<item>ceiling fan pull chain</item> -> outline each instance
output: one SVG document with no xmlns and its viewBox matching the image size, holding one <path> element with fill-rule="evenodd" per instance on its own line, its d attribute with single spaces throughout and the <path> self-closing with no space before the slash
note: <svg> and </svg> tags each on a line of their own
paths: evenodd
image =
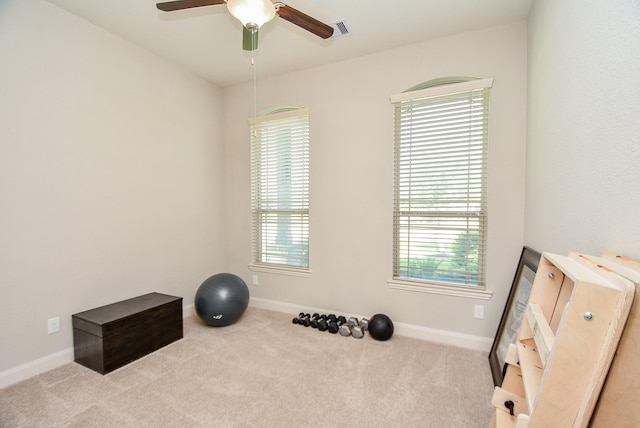
<svg viewBox="0 0 640 428">
<path fill-rule="evenodd" d="M 254 111 L 253 118 L 257 117 L 257 74 L 255 61 L 255 57 L 252 53 L 251 60 L 251 64 L 253 68 L 253 103 Z M 258 132 L 254 128 L 254 133 Z M 258 135 L 254 135 L 255 138 Z"/>
</svg>

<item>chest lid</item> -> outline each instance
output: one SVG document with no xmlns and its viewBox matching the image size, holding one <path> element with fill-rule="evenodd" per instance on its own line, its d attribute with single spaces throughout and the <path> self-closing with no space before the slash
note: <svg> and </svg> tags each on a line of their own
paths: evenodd
<svg viewBox="0 0 640 428">
<path fill-rule="evenodd" d="M 72 315 L 73 328 L 85 331 L 96 336 L 103 337 L 109 335 L 112 330 L 116 329 L 124 323 L 133 323 L 139 318 L 144 318 L 150 316 L 160 308 L 167 305 L 175 302 L 176 306 L 181 309 L 181 304 L 182 298 L 154 292 L 147 294 L 89 310 Z"/>
</svg>

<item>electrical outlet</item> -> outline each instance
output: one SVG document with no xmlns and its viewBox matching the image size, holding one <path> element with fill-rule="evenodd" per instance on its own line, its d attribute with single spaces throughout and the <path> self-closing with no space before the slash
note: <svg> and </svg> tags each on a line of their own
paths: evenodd
<svg viewBox="0 0 640 428">
<path fill-rule="evenodd" d="M 474 317 L 477 319 L 484 319 L 484 306 L 480 305 L 475 305 L 474 308 Z"/>
<path fill-rule="evenodd" d="M 259 285 L 259 279 L 258 275 L 253 275 L 252 278 L 252 285 L 256 286 Z"/>
<path fill-rule="evenodd" d="M 48 329 L 48 334 L 56 333 L 60 331 L 60 319 L 59 317 L 49 318 L 47 323 Z"/>
</svg>

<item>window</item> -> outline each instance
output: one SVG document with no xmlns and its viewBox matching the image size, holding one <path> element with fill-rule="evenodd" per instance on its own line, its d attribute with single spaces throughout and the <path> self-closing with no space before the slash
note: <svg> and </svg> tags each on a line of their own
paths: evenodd
<svg viewBox="0 0 640 428">
<path fill-rule="evenodd" d="M 284 107 L 271 110 L 250 121 L 251 127 L 252 237 L 253 267 L 272 268 L 285 271 L 308 270 L 309 266 L 309 114 L 308 109 L 293 107 Z"/>
<path fill-rule="evenodd" d="M 491 79 L 447 78 L 428 82 L 391 98 L 394 108 L 394 174 L 393 275 L 395 281 L 413 281 L 415 285 L 456 286 L 484 290 L 487 225 L 487 173 L 488 107 Z"/>
</svg>

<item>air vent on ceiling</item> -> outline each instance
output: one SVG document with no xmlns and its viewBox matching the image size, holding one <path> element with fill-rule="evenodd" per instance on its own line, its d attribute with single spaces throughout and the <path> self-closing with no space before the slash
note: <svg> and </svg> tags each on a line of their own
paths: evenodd
<svg viewBox="0 0 640 428">
<path fill-rule="evenodd" d="M 351 33 L 345 20 L 340 20 L 332 22 L 331 22 L 327 24 L 334 28 L 334 30 L 333 34 L 330 38 L 330 39 L 334 39 L 350 35 Z"/>
</svg>

